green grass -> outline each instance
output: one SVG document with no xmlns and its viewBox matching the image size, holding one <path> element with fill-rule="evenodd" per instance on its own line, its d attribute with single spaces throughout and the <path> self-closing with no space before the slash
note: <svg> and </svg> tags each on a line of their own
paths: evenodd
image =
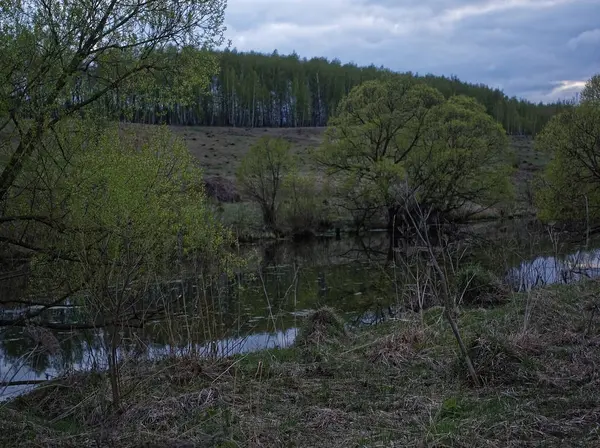
<svg viewBox="0 0 600 448">
<path fill-rule="evenodd" d="M 112 446 L 140 447 L 151 441 L 158 446 L 255 447 L 320 447 L 403 446 L 502 447 L 541 446 L 574 447 L 593 446 L 599 438 L 597 421 L 600 417 L 600 376 L 596 368 L 600 360 L 600 317 L 591 313 L 600 291 L 600 283 L 591 281 L 580 284 L 542 289 L 528 295 L 514 295 L 505 305 L 485 309 L 463 308 L 458 323 L 484 387 L 473 388 L 453 337 L 438 307 L 426 311 L 423 324 L 417 315 L 346 333 L 334 332 L 316 344 L 254 353 L 216 361 L 189 358 L 168 360 L 152 365 L 139 365 L 123 372 L 123 413 L 109 413 L 110 396 L 107 380 L 64 380 L 63 384 L 35 391 L 0 410 L 0 446 L 8 446 L 18 440 L 21 446 L 94 446 L 95 441 L 109 440 Z M 524 331 L 526 305 L 533 310 Z"/>
</svg>

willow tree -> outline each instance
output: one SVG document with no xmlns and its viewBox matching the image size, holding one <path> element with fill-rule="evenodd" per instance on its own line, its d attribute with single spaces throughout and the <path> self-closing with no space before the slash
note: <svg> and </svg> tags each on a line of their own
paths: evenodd
<svg viewBox="0 0 600 448">
<path fill-rule="evenodd" d="M 444 216 L 465 206 L 475 204 L 490 206 L 510 196 L 507 138 L 501 126 L 495 122 L 475 100 L 458 96 L 445 100 L 439 92 L 418 82 L 413 78 L 406 77 L 382 82 L 368 82 L 353 90 L 342 102 L 336 117 L 331 120 L 323 146 L 317 154 L 317 160 L 337 181 L 339 190 L 338 199 L 355 213 L 380 209 L 386 209 L 389 230 L 395 228 L 394 222 L 406 221 L 398 215 L 415 196 L 431 216 Z"/>
<path fill-rule="evenodd" d="M 512 169 L 508 163 L 510 152 L 507 136 L 502 126 L 486 113 L 485 107 L 472 98 L 461 96 L 454 96 L 435 108 L 429 116 L 418 150 L 412 152 L 407 159 L 406 165 L 408 186 L 422 206 L 439 217 L 448 217 L 452 214 L 467 217 L 482 209 L 509 202 L 513 197 L 511 178 Z"/>
<path fill-rule="evenodd" d="M 599 220 L 600 214 L 600 106 L 593 98 L 597 98 L 598 76 L 587 82 L 581 104 L 560 114 L 552 119 L 537 138 L 536 145 L 537 149 L 548 153 L 551 159 L 538 182 L 536 193 L 536 201 L 540 217 L 545 221 L 582 222 L 588 220 Z"/>
<path fill-rule="evenodd" d="M 391 229 L 397 213 L 402 206 L 398 196 L 406 174 L 405 167 L 408 157 L 419 148 L 428 116 L 434 107 L 443 102 L 443 96 L 436 90 L 419 83 L 413 77 L 396 77 L 381 81 L 368 81 L 353 89 L 340 103 L 336 116 L 330 119 L 324 142 L 320 150 L 315 153 L 316 162 L 338 181 L 340 196 L 351 199 L 340 204 L 349 209 L 356 217 L 364 214 L 365 207 L 383 207 L 387 211 L 388 225 Z"/>
</svg>

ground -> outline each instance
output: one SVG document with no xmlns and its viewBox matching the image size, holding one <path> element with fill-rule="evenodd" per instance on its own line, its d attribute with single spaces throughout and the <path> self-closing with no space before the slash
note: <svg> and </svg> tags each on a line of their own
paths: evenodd
<svg viewBox="0 0 600 448">
<path fill-rule="evenodd" d="M 190 150 L 201 162 L 207 176 L 222 176 L 227 178 L 234 179 L 237 165 L 248 149 L 264 136 L 281 137 L 291 142 L 293 152 L 302 157 L 304 161 L 308 163 L 308 153 L 310 149 L 318 147 L 322 141 L 325 128 L 246 128 L 224 127 L 196 127 L 172 126 L 171 130 L 185 140 Z M 547 159 L 545 154 L 533 149 L 533 138 L 525 136 L 510 136 L 510 143 L 514 153 L 513 166 L 517 169 L 518 179 L 530 178 L 531 173 L 535 173 L 544 167 Z"/>
<path fill-rule="evenodd" d="M 222 176 L 233 180 L 238 163 L 251 147 L 263 136 L 276 137 L 282 137 L 292 143 L 292 151 L 299 156 L 306 162 L 308 161 L 308 151 L 319 146 L 323 138 L 324 128 L 246 128 L 224 127 L 192 127 L 174 126 L 170 128 L 174 133 L 184 139 L 190 150 L 201 162 L 207 176 Z"/>
<path fill-rule="evenodd" d="M 119 412 L 111 412 L 108 381 L 100 374 L 73 378 L 44 387 L 0 409 L 0 446 L 92 447 L 285 447 L 600 447 L 600 371 L 600 317 L 597 311 L 600 282 L 589 281 L 571 285 L 543 288 L 529 294 L 514 294 L 502 307 L 461 309 L 457 321 L 483 386 L 475 388 L 458 353 L 457 344 L 439 308 L 402 316 L 385 324 L 343 332 L 335 319 L 321 317 L 317 323 L 309 322 L 297 346 L 288 349 L 272 350 L 214 361 L 190 358 L 169 360 L 150 365 L 139 364 L 123 373 L 123 403 Z"/>
</svg>

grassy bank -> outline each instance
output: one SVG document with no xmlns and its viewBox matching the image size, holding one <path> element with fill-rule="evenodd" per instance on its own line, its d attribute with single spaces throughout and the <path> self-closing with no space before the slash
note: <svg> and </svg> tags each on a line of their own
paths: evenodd
<svg viewBox="0 0 600 448">
<path fill-rule="evenodd" d="M 123 372 L 123 409 L 116 413 L 110 411 L 110 389 L 106 379 L 98 374 L 75 377 L 41 388 L 0 408 L 0 446 L 121 447 L 163 446 L 182 447 L 322 447 L 423 447 L 598 446 L 600 409 L 600 315 L 596 311 L 600 282 L 591 281 L 573 285 L 540 289 L 529 295 L 515 295 L 505 305 L 486 309 L 462 309 L 458 322 L 484 387 L 475 388 L 470 382 L 451 332 L 438 307 L 430 309 L 422 317 L 413 314 L 381 325 L 348 332 L 322 318 L 307 326 L 296 347 L 262 352 L 216 361 L 189 358 L 165 361 L 152 365 L 137 365 L 136 370 Z"/>
</svg>

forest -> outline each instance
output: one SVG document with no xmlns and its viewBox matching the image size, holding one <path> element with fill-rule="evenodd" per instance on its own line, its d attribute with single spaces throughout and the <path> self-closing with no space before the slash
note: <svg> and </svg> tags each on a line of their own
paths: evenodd
<svg viewBox="0 0 600 448">
<path fill-rule="evenodd" d="M 138 84 L 127 89 L 116 90 L 103 99 L 103 114 L 125 121 L 150 124 L 255 127 L 301 127 L 326 126 L 330 117 L 334 115 L 340 101 L 356 86 L 366 81 L 401 75 L 383 67 L 370 66 L 362 67 L 351 63 L 343 64 L 337 59 L 318 58 L 306 59 L 297 54 L 281 55 L 275 50 L 271 55 L 254 52 L 239 52 L 234 49 L 215 53 L 218 66 L 207 87 L 203 85 L 192 86 L 192 94 L 183 102 L 172 95 L 181 79 L 160 77 L 152 83 L 153 92 Z M 485 106 L 487 113 L 503 125 L 509 135 L 536 135 L 553 115 L 570 106 L 571 101 L 560 101 L 550 104 L 534 103 L 506 95 L 503 91 L 480 84 L 465 83 L 454 76 L 442 76 L 405 73 L 420 79 L 428 85 L 437 89 L 447 98 L 457 95 L 471 96 Z M 73 99 L 85 97 L 85 89 L 80 84 Z"/>
</svg>

